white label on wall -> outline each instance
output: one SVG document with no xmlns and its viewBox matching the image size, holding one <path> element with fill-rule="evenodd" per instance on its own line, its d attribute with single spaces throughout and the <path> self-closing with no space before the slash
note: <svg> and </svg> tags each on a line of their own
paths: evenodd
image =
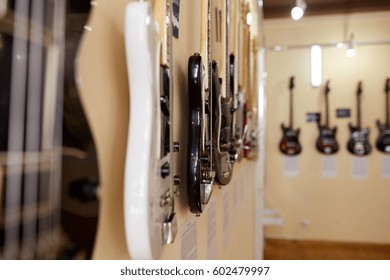
<svg viewBox="0 0 390 280">
<path fill-rule="evenodd" d="M 284 175 L 287 177 L 296 177 L 299 175 L 298 164 L 298 157 L 296 156 L 284 156 Z"/>
<path fill-rule="evenodd" d="M 352 160 L 352 178 L 357 179 L 366 179 L 367 177 L 367 158 L 363 158 L 355 157 Z"/>
<path fill-rule="evenodd" d="M 337 161 L 335 156 L 323 156 L 322 159 L 322 176 L 325 177 L 336 177 L 337 175 Z"/>
<path fill-rule="evenodd" d="M 195 216 L 192 216 L 191 218 L 184 223 L 181 227 L 182 232 L 181 235 L 181 259 L 186 260 L 193 260 L 197 259 L 197 237 L 196 224 L 196 220 Z"/>
<path fill-rule="evenodd" d="M 385 178 L 390 178 L 390 156 L 383 156 L 382 161 L 382 177 Z"/>
<path fill-rule="evenodd" d="M 222 210 L 223 220 L 223 251 L 225 250 L 229 243 L 229 225 L 230 219 L 229 214 L 230 216 L 229 210 L 230 212 L 229 203 L 229 193 L 227 189 L 226 188 L 223 192 L 223 206 Z"/>
<path fill-rule="evenodd" d="M 207 218 L 207 259 L 213 260 L 217 259 L 217 249 L 216 230 L 216 225 L 217 221 L 216 216 L 216 204 L 215 200 L 211 200 L 208 205 Z"/>
</svg>

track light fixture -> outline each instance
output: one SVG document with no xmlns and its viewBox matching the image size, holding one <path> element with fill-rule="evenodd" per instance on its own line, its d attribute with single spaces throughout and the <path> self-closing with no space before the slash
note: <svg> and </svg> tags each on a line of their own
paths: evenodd
<svg viewBox="0 0 390 280">
<path fill-rule="evenodd" d="M 296 0 L 296 4 L 295 6 L 291 11 L 291 15 L 294 20 L 299 20 L 303 15 L 305 11 L 307 6 L 305 0 Z"/>
</svg>

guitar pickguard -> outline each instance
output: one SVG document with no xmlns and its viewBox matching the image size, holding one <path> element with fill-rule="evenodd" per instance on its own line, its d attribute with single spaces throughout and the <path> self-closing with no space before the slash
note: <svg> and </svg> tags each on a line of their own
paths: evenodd
<svg viewBox="0 0 390 280">
<path fill-rule="evenodd" d="M 388 127 L 384 124 L 380 123 L 380 121 L 377 121 L 377 125 L 379 129 L 379 135 L 376 142 L 376 146 L 378 150 L 386 154 L 390 154 L 390 127 Z"/>
<path fill-rule="evenodd" d="M 354 127 L 351 125 L 349 125 L 351 133 L 351 135 L 347 145 L 347 148 L 349 152 L 357 156 L 361 156 L 368 155 L 371 151 L 372 150 L 371 145 L 369 142 L 369 128 L 361 129 L 356 128 L 358 127 Z"/>
<path fill-rule="evenodd" d="M 316 146 L 317 150 L 324 154 L 333 154 L 337 153 L 339 149 L 339 145 L 336 139 L 336 135 L 337 129 L 336 127 L 332 129 L 333 128 L 327 128 L 324 126 L 319 125 L 319 129 L 320 133 L 318 139 L 317 137 Z"/>
<path fill-rule="evenodd" d="M 213 78 L 212 87 L 213 109 L 213 125 L 216 135 L 213 139 L 213 154 L 216 170 L 216 180 L 222 185 L 227 185 L 231 179 L 233 171 L 233 164 L 227 147 L 231 139 L 231 110 L 230 99 L 221 97 L 220 82 L 218 76 L 218 64 L 213 60 L 212 67 L 212 80 Z"/>
</svg>

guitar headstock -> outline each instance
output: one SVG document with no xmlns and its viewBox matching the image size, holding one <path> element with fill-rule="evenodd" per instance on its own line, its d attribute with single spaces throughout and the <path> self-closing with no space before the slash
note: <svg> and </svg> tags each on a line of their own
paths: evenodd
<svg viewBox="0 0 390 280">
<path fill-rule="evenodd" d="M 390 93 L 390 78 L 387 78 L 386 81 L 385 89 L 385 93 L 388 94 Z"/>
<path fill-rule="evenodd" d="M 362 83 L 360 80 L 358 84 L 357 94 L 358 96 L 362 94 Z"/>
<path fill-rule="evenodd" d="M 289 88 L 291 91 L 294 87 L 295 86 L 294 81 L 294 76 L 292 76 L 291 75 L 289 84 Z"/>
<path fill-rule="evenodd" d="M 330 91 L 330 89 L 329 85 L 330 81 L 329 80 L 326 82 L 325 91 L 325 95 L 328 95 Z"/>
</svg>

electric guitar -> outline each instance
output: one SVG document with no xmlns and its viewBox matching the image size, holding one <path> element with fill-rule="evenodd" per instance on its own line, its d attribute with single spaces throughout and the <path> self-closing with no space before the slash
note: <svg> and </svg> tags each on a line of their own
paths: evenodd
<svg viewBox="0 0 390 280">
<path fill-rule="evenodd" d="M 253 87 L 254 82 L 253 75 L 254 70 L 252 58 L 252 54 L 251 49 L 254 49 L 253 42 L 251 39 L 251 34 L 250 25 L 252 22 L 248 20 L 248 16 L 250 9 L 249 4 L 244 2 L 242 9 L 242 15 L 244 23 L 244 61 L 244 75 L 245 93 L 244 116 L 244 120 L 245 134 L 243 140 L 243 156 L 246 158 L 253 158 L 255 153 L 254 151 L 256 139 L 255 115 L 254 109 L 255 103 L 253 91 L 255 87 Z"/>
<path fill-rule="evenodd" d="M 302 150 L 301 143 L 300 145 L 299 138 L 300 130 L 299 128 L 295 129 L 293 127 L 293 90 L 295 85 L 294 82 L 294 77 L 291 77 L 290 80 L 289 84 L 290 98 L 290 119 L 289 126 L 285 126 L 282 122 L 281 127 L 283 134 L 282 138 L 279 145 L 279 148 L 282 153 L 286 155 L 290 155 L 291 156 L 300 154 Z"/>
<path fill-rule="evenodd" d="M 249 112 L 250 122 L 248 128 L 248 132 L 244 144 L 244 155 L 247 159 L 252 160 L 257 160 L 259 153 L 259 116 L 259 97 L 258 70 L 258 62 L 257 58 L 258 54 L 258 43 L 255 37 L 251 41 L 251 45 L 250 56 L 251 66 L 249 71 L 250 75 L 250 93 Z M 252 22 L 251 25 L 255 24 L 255 22 Z"/>
<path fill-rule="evenodd" d="M 390 154 L 390 111 L 389 107 L 390 99 L 390 80 L 389 77 L 386 81 L 385 89 L 386 99 L 386 122 L 382 123 L 378 120 L 377 119 L 377 124 L 379 131 L 379 135 L 376 142 L 376 146 L 378 150 L 384 153 L 389 154 Z"/>
<path fill-rule="evenodd" d="M 329 122 L 329 112 L 328 97 L 330 90 L 329 85 L 329 81 L 327 81 L 325 89 L 325 124 L 321 126 L 320 122 L 318 123 L 319 135 L 316 142 L 316 147 L 318 151 L 324 154 L 332 154 L 336 153 L 339 149 L 339 145 L 336 138 L 337 127 L 331 128 L 330 129 Z"/>
<path fill-rule="evenodd" d="M 362 156 L 367 155 L 371 152 L 371 146 L 369 142 L 369 136 L 370 128 L 361 128 L 361 104 L 362 86 L 362 82 L 359 82 L 357 92 L 357 126 L 353 126 L 352 123 L 349 123 L 349 127 L 351 134 L 347 146 L 348 151 L 353 154 L 358 156 Z"/>
<path fill-rule="evenodd" d="M 215 80 L 215 73 L 213 78 L 211 55 L 211 0 L 204 0 L 202 3 L 202 13 L 203 17 L 207 17 L 206 20 L 202 20 L 207 35 L 203 53 L 206 58 L 205 72 L 203 69 L 203 63 L 202 56 L 197 53 L 190 57 L 188 63 L 188 82 L 189 104 L 190 115 L 189 120 L 188 145 L 187 182 L 187 194 L 189 210 L 195 214 L 199 214 L 203 212 L 205 206 L 209 201 L 212 194 L 215 175 L 215 168 L 213 160 L 213 123 L 213 102 L 215 102 L 212 97 L 213 86 L 213 80 Z M 206 84 L 204 81 L 204 75 L 206 75 Z"/>
<path fill-rule="evenodd" d="M 238 156 L 238 160 L 240 160 L 244 154 L 245 143 L 244 143 L 248 130 L 248 106 L 247 102 L 248 88 L 248 77 L 249 73 L 247 73 L 248 59 L 248 44 L 249 28 L 246 21 L 247 11 L 248 13 L 248 7 L 245 2 L 237 1 L 235 8 L 236 10 L 237 32 L 236 36 L 237 40 L 236 44 L 237 52 L 237 93 L 235 105 L 236 110 L 234 123 L 236 128 L 234 129 L 236 146 Z"/>
<path fill-rule="evenodd" d="M 166 13 L 163 21 L 166 40 L 161 44 L 158 25 L 153 16 L 151 5 L 147 2 L 137 2 L 129 3 L 125 12 L 125 35 L 126 51 L 130 90 L 130 110 L 129 133 L 126 156 L 124 196 L 126 238 L 128 249 L 133 259 L 158 259 L 162 253 L 165 245 L 173 242 L 177 232 L 177 223 L 174 208 L 174 185 L 172 160 L 173 154 L 173 141 L 170 127 L 173 109 L 171 54 L 172 18 L 172 0 L 165 0 L 165 7 Z M 165 52 L 165 57 L 159 57 Z"/>
<path fill-rule="evenodd" d="M 218 64 L 214 60 L 212 66 L 212 87 L 213 109 L 214 116 L 213 117 L 214 124 L 213 125 L 216 137 L 213 137 L 213 154 L 216 172 L 216 178 L 220 185 L 227 185 L 231 180 L 233 172 L 233 163 L 237 157 L 232 134 L 233 108 L 233 100 L 230 81 L 231 69 L 229 69 L 235 65 L 230 65 L 231 61 L 229 53 L 229 42 L 228 38 L 229 26 L 229 21 L 227 18 L 229 14 L 229 0 L 225 0 L 225 31 L 224 62 L 225 66 L 224 73 L 224 79 L 220 79 L 224 83 L 223 94 L 221 90 L 220 80 L 218 76 Z"/>
</svg>

